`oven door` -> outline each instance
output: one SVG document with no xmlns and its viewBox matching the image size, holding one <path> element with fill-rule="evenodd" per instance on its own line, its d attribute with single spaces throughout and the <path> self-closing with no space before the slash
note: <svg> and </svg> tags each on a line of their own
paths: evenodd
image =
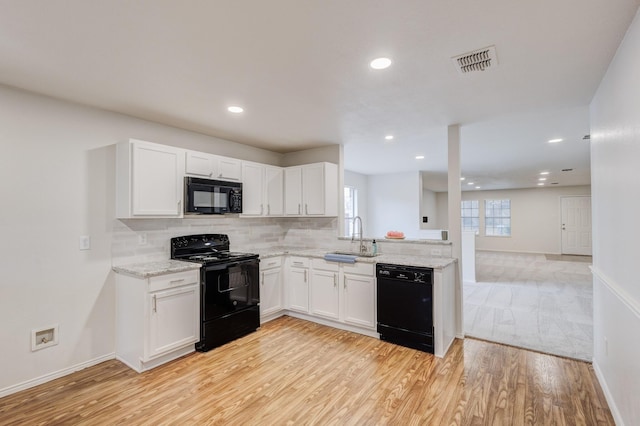
<svg viewBox="0 0 640 426">
<path fill-rule="evenodd" d="M 231 187 L 215 184 L 215 181 L 208 181 L 203 179 L 185 177 L 185 213 L 210 214 L 223 214 L 229 212 L 229 204 Z"/>
<path fill-rule="evenodd" d="M 233 263 L 204 267 L 202 271 L 202 299 L 201 314 L 204 322 L 255 306 L 259 305 L 259 259 L 252 259 Z"/>
</svg>

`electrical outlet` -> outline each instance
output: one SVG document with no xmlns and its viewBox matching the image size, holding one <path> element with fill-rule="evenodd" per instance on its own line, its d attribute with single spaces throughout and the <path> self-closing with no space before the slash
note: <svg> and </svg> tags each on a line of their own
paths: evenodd
<svg viewBox="0 0 640 426">
<path fill-rule="evenodd" d="M 80 236 L 79 241 L 79 250 L 90 250 L 91 246 L 91 240 L 90 236 Z"/>
<path fill-rule="evenodd" d="M 427 216 L 423 216 L 422 218 L 422 222 L 424 223 L 428 223 L 428 218 Z"/>
<path fill-rule="evenodd" d="M 138 234 L 138 244 L 141 245 L 146 245 L 147 243 L 147 234 L 145 233 L 142 233 Z"/>
</svg>

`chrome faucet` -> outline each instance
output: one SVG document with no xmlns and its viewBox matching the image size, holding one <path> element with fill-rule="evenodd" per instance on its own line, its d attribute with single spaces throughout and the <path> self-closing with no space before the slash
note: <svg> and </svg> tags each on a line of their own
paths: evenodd
<svg viewBox="0 0 640 426">
<path fill-rule="evenodd" d="M 358 221 L 359 226 L 358 230 L 359 240 L 359 252 L 362 254 L 367 252 L 367 250 L 363 242 L 362 220 L 360 216 L 356 216 L 353 218 L 352 225 L 353 229 L 351 242 L 354 242 L 354 240 L 356 233 L 356 221 Z"/>
</svg>

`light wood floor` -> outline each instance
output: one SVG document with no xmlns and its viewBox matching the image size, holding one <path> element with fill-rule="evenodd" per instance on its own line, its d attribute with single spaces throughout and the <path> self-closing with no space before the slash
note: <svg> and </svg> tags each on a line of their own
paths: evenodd
<svg viewBox="0 0 640 426">
<path fill-rule="evenodd" d="M 234 425 L 365 424 L 418 425 L 614 425 L 613 420 L 590 364 L 471 339 L 456 342 L 444 359 L 363 336 L 288 317 L 283 317 L 264 325 L 259 331 L 208 353 L 195 353 L 140 375 L 116 361 L 109 361 L 25 391 L 0 399 L 0 425 L 101 425 L 105 424 L 148 425 L 230 424 Z"/>
</svg>

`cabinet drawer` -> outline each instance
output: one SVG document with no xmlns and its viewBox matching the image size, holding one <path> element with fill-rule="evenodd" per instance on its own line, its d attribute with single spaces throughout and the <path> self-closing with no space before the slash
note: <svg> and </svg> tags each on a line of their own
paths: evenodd
<svg viewBox="0 0 640 426">
<path fill-rule="evenodd" d="M 309 259 L 305 257 L 298 257 L 294 256 L 289 258 L 289 262 L 288 262 L 291 267 L 309 267 Z"/>
<path fill-rule="evenodd" d="M 343 271 L 346 273 L 365 275 L 370 276 L 374 276 L 374 264 L 372 263 L 357 262 L 352 264 L 346 263 L 343 264 Z"/>
<path fill-rule="evenodd" d="M 340 264 L 336 262 L 329 262 L 323 259 L 312 259 L 312 265 L 313 269 L 319 270 L 323 270 L 337 272 L 339 271 L 339 266 Z"/>
<path fill-rule="evenodd" d="M 282 263 L 282 259 L 281 255 L 276 257 L 272 257 L 264 259 L 261 259 L 260 264 L 260 269 L 264 270 L 274 268 L 281 267 Z"/>
<path fill-rule="evenodd" d="M 152 277 L 149 278 L 149 292 L 153 292 L 182 286 L 192 284 L 199 284 L 199 270 L 193 270 L 191 271 L 187 271 L 176 273 Z"/>
</svg>

